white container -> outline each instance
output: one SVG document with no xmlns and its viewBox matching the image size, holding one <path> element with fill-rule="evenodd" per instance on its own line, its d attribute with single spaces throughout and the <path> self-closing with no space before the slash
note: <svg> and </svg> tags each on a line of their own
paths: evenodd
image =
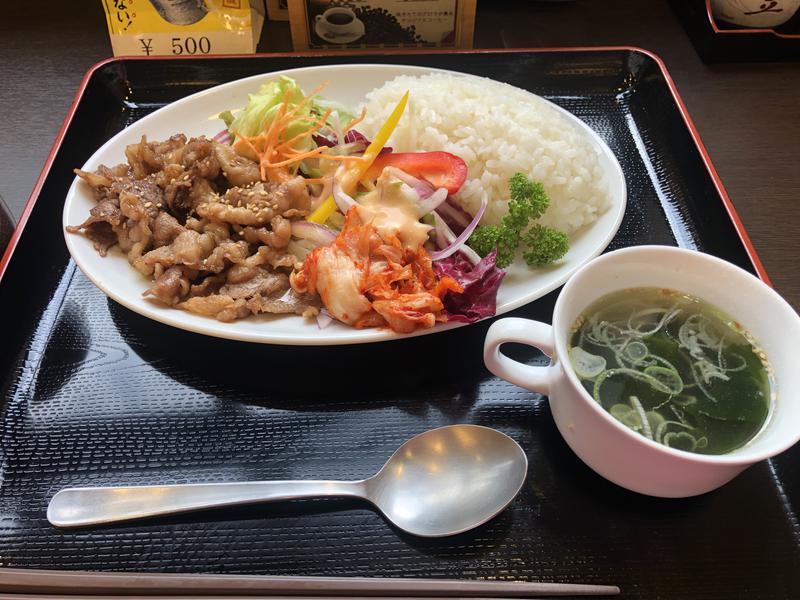
<svg viewBox="0 0 800 600">
<path fill-rule="evenodd" d="M 762 281 L 730 263 L 703 253 L 663 246 L 640 246 L 608 253 L 591 261 L 576 272 L 564 287 L 555 305 L 552 327 L 539 322 L 516 318 L 499 319 L 488 331 L 484 351 L 485 362 L 491 372 L 517 385 L 548 395 L 554 420 L 565 441 L 585 463 L 603 477 L 625 488 L 648 495 L 663 497 L 686 497 L 708 492 L 726 483 L 750 465 L 773 456 L 789 448 L 800 439 L 800 372 L 797 361 L 797 349 L 800 342 L 800 318 L 788 303 Z M 624 426 L 603 409 L 584 389 L 568 361 L 568 337 L 577 318 L 594 301 L 612 292 L 636 287 L 660 287 L 678 290 L 703 299 L 734 317 L 755 339 L 772 365 L 777 396 L 764 429 L 745 446 L 725 455 L 702 455 L 673 449 L 650 440 Z M 549 367 L 525 365 L 502 355 L 498 349 L 504 342 L 516 342 L 536 346 L 553 358 Z"/>
<path fill-rule="evenodd" d="M 781 25 L 790 19 L 800 7 L 800 0 L 712 0 L 711 4 L 713 17 L 732 23 L 753 28 L 769 28 Z"/>
</svg>

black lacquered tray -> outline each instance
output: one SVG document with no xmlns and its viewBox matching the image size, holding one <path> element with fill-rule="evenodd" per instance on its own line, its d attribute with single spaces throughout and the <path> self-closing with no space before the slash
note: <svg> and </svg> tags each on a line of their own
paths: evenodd
<svg viewBox="0 0 800 600">
<path fill-rule="evenodd" d="M 484 75 L 531 90 L 569 109 L 597 130 L 620 160 L 628 182 L 629 208 L 612 248 L 649 243 L 679 245 L 707 251 L 764 276 L 662 63 L 644 51 L 615 49 L 368 55 L 267 56 L 194 60 L 116 59 L 97 66 L 87 77 L 15 239 L 0 286 L 3 320 L 0 503 L 0 560 L 5 568 L 243 574 L 284 574 L 509 579 L 618 584 L 626 598 L 800 598 L 800 529 L 794 507 L 800 500 L 800 449 L 755 466 L 718 491 L 693 499 L 661 500 L 626 492 L 597 476 L 571 453 L 553 425 L 546 399 L 491 377 L 482 364 L 481 349 L 488 322 L 430 336 L 365 346 L 303 348 L 256 345 L 203 337 L 146 320 L 108 299 L 75 268 L 62 241 L 60 212 L 75 168 L 115 132 L 166 103 L 210 86 L 251 75 L 294 67 L 351 62 L 382 62 L 424 65 Z M 374 472 L 397 445 L 426 429 L 463 421 L 494 427 L 514 437 L 528 453 L 531 471 L 521 494 L 501 517 L 470 533 L 439 540 L 416 539 L 391 528 L 372 508 L 350 501 L 308 501 L 220 510 L 94 529 L 62 531 L 51 528 L 44 516 L 48 499 L 60 488 L 72 485 L 141 484 L 285 478 L 361 478 Z M 518 316 L 550 320 L 555 293 L 514 312 Z M 534 364 L 547 360 L 532 350 L 518 350 L 514 357 Z"/>
</svg>

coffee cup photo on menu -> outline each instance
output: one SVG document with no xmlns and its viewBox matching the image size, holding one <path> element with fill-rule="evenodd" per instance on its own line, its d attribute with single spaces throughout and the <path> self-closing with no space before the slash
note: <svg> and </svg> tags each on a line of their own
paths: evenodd
<svg viewBox="0 0 800 600">
<path fill-rule="evenodd" d="M 336 46 L 359 47 L 377 46 L 382 47 L 426 46 L 433 47 L 457 46 L 457 19 L 467 19 L 461 27 L 471 32 L 474 15 L 474 3 L 465 3 L 461 0 L 379 0 L 298 0 L 290 5 L 290 11 L 294 11 L 294 20 L 304 25 L 293 31 L 297 48 L 299 38 L 303 39 L 300 47 L 307 45 L 312 48 Z M 471 36 L 468 43 L 466 38 L 460 41 L 467 45 L 471 45 Z"/>
<path fill-rule="evenodd" d="M 325 43 L 342 44 L 347 44 L 355 42 L 364 36 L 365 30 L 364 23 L 358 18 L 353 10 L 346 6 L 333 6 L 314 16 L 313 27 L 315 35 Z"/>
</svg>

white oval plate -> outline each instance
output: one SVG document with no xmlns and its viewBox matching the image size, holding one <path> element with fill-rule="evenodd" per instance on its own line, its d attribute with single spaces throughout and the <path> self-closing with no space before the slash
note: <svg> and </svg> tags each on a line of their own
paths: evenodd
<svg viewBox="0 0 800 600">
<path fill-rule="evenodd" d="M 150 285 L 149 281 L 130 266 L 125 256 L 115 246 L 105 258 L 100 256 L 86 237 L 65 232 L 66 245 L 82 272 L 109 297 L 137 313 L 163 323 L 194 332 L 229 339 L 262 343 L 300 345 L 331 345 L 376 342 L 437 332 L 463 325 L 459 323 L 442 324 L 410 334 L 399 334 L 383 329 L 356 329 L 335 322 L 322 330 L 315 322 L 296 315 L 256 316 L 228 324 L 165 306 L 141 296 Z M 304 90 L 311 90 L 324 81 L 329 81 L 323 96 L 354 108 L 370 90 L 399 75 L 418 75 L 441 70 L 422 67 L 395 65 L 338 65 L 302 68 L 264 74 L 224 84 L 186 97 L 148 115 L 116 135 L 95 152 L 81 169 L 93 172 L 100 164 L 114 165 L 125 161 L 124 146 L 140 141 L 142 134 L 151 140 L 161 140 L 181 131 L 188 136 L 214 135 L 222 129 L 218 114 L 225 110 L 246 105 L 248 93 L 255 92 L 261 83 L 282 74 L 293 77 Z M 551 104 L 586 136 L 598 153 L 609 187 L 612 205 L 599 219 L 572 238 L 570 251 L 557 267 L 541 270 L 531 270 L 522 265 L 511 265 L 498 293 L 497 314 L 503 314 L 543 296 L 563 284 L 574 271 L 604 250 L 618 230 L 626 205 L 625 179 L 615 156 L 595 132 L 570 112 Z M 67 195 L 63 215 L 63 225 L 83 223 L 95 203 L 88 187 L 76 177 Z"/>
</svg>

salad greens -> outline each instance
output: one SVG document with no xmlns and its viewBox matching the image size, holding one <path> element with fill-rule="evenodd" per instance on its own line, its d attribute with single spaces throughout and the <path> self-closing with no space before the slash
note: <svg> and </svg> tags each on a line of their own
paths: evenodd
<svg viewBox="0 0 800 600">
<path fill-rule="evenodd" d="M 313 92 L 310 96 L 311 102 L 295 80 L 286 76 L 281 76 L 262 85 L 256 93 L 248 95 L 248 104 L 235 114 L 231 111 L 225 111 L 219 114 L 219 118 L 225 122 L 234 144 L 241 137 L 254 137 L 264 132 L 277 116 L 285 99 L 289 110 L 298 108 L 296 116 L 286 129 L 286 137 L 291 138 L 307 131 L 315 124 L 312 115 L 322 115 L 330 108 L 332 112 L 327 122 L 332 126 L 342 122 L 346 123 L 353 119 L 353 115 L 347 111 L 339 104 L 317 98 Z M 303 140 L 306 149 L 314 148 L 315 144 L 309 137 Z"/>
</svg>

